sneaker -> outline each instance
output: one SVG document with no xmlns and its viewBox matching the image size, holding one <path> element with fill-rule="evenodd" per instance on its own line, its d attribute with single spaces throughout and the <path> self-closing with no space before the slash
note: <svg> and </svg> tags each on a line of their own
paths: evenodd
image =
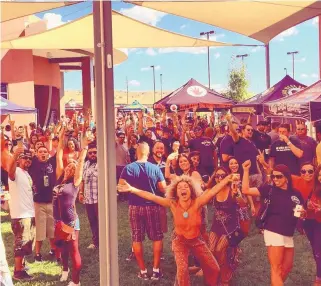
<svg viewBox="0 0 321 286">
<path fill-rule="evenodd" d="M 51 256 L 55 256 L 55 250 L 53 249 L 52 248 L 49 252 L 50 257 Z"/>
<path fill-rule="evenodd" d="M 91 244 L 86 248 L 89 249 L 97 249 L 98 247 L 94 244 L 93 243 Z"/>
<path fill-rule="evenodd" d="M 40 254 L 36 254 L 34 258 L 36 262 L 42 262 L 42 255 Z"/>
<path fill-rule="evenodd" d="M 162 271 L 161 273 L 160 271 L 158 272 L 153 271 L 153 273 L 151 277 L 151 280 L 157 281 L 161 278 L 163 277 Z"/>
<path fill-rule="evenodd" d="M 61 277 L 60 278 L 60 282 L 64 282 L 67 281 L 69 273 L 69 268 L 68 271 L 62 271 Z"/>
<path fill-rule="evenodd" d="M 126 257 L 126 261 L 130 262 L 131 261 L 135 259 L 136 259 L 134 252 L 131 252 L 127 258 Z"/>
<path fill-rule="evenodd" d="M 150 276 L 149 278 L 148 273 L 141 273 L 141 271 L 140 271 L 137 276 L 139 278 L 146 281 L 150 279 Z"/>
<path fill-rule="evenodd" d="M 30 281 L 34 279 L 34 277 L 30 275 L 25 271 L 24 270 L 22 271 L 14 271 L 13 279 L 19 281 Z"/>
</svg>

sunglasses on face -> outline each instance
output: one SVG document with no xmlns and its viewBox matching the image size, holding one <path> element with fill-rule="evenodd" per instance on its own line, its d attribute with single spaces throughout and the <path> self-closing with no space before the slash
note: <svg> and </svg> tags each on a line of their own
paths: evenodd
<svg viewBox="0 0 321 286">
<path fill-rule="evenodd" d="M 213 177 L 216 179 L 224 179 L 226 176 L 226 174 L 217 174 Z"/>
<path fill-rule="evenodd" d="M 281 175 L 271 175 L 271 179 L 273 180 L 274 179 L 281 179 L 285 176 Z"/>
<path fill-rule="evenodd" d="M 311 169 L 307 170 L 303 169 L 299 172 L 301 172 L 301 174 L 307 174 L 305 173 L 312 174 L 314 173 L 314 170 Z"/>
<path fill-rule="evenodd" d="M 88 155 L 96 155 L 97 153 L 97 151 L 92 151 L 88 152 Z"/>
</svg>

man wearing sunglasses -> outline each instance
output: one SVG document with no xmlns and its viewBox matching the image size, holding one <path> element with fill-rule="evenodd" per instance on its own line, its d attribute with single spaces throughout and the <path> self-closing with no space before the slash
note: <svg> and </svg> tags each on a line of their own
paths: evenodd
<svg viewBox="0 0 321 286">
<path fill-rule="evenodd" d="M 83 173 L 83 181 L 80 188 L 79 201 L 85 204 L 87 214 L 91 229 L 92 235 L 92 243 L 86 248 L 91 249 L 97 249 L 99 246 L 99 239 L 98 216 L 98 176 L 97 153 L 97 147 L 95 142 L 88 144 L 88 150 L 87 155 L 88 161 L 85 163 Z"/>
<path fill-rule="evenodd" d="M 11 198 L 9 202 L 12 230 L 14 234 L 14 256 L 15 266 L 13 279 L 20 281 L 28 281 L 34 279 L 24 270 L 23 261 L 25 256 L 32 254 L 32 250 L 35 236 L 35 213 L 33 199 L 32 180 L 28 172 L 31 162 L 32 156 L 30 152 L 24 149 L 24 147 L 18 147 L 15 152 L 9 163 L 8 171 L 9 177 L 9 190 Z"/>
<path fill-rule="evenodd" d="M 303 151 L 303 155 L 300 159 L 300 164 L 304 163 L 305 162 L 315 162 L 316 158 L 316 151 L 317 143 L 313 138 L 308 136 L 307 133 L 307 126 L 302 122 L 301 122 L 297 124 L 296 129 L 296 135 L 290 137 L 300 142 L 301 146 L 301 148 Z"/>
<path fill-rule="evenodd" d="M 272 169 L 276 165 L 282 164 L 288 166 L 291 172 L 291 174 L 298 175 L 300 174 L 300 163 L 299 159 L 303 156 L 303 151 L 300 142 L 294 137 L 289 138 L 290 134 L 290 124 L 281 124 L 279 128 L 279 137 L 280 139 L 274 142 L 271 147 L 270 158 L 270 166 Z"/>
</svg>

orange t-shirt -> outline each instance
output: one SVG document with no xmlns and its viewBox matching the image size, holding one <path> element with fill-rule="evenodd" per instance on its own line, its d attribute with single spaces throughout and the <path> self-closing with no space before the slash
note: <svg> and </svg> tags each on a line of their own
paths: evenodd
<svg viewBox="0 0 321 286">
<path fill-rule="evenodd" d="M 194 200 L 189 208 L 186 212 L 188 213 L 188 217 L 186 219 L 183 215 L 185 211 L 185 210 L 180 206 L 179 202 L 174 202 L 171 208 L 173 213 L 175 229 L 176 234 L 179 235 L 183 236 L 187 239 L 192 239 L 197 237 L 200 235 L 200 231 L 202 222 L 201 215 L 201 208 L 198 208 L 197 205 Z"/>
<path fill-rule="evenodd" d="M 305 181 L 302 177 L 292 175 L 293 188 L 299 191 L 301 194 L 305 202 L 306 202 L 309 196 L 313 189 L 313 180 L 312 180 L 309 182 Z"/>
</svg>

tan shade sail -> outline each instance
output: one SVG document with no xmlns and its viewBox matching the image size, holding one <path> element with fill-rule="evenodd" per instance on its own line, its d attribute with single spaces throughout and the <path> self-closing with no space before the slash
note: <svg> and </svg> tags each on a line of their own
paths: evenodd
<svg viewBox="0 0 321 286">
<path fill-rule="evenodd" d="M 148 25 L 113 11 L 112 19 L 113 23 L 113 44 L 114 48 L 146 48 L 181 47 L 195 47 L 218 46 L 233 46 L 237 44 L 226 43 L 202 40 L 174 33 Z M 2 49 L 90 49 L 94 49 L 93 28 L 93 16 L 91 14 L 77 20 L 41 33 L 0 43 Z"/>
<path fill-rule="evenodd" d="M 291 27 L 321 14 L 321 2 L 315 1 L 246 1 L 207 1 L 201 0 L 185 1 L 173 1 L 126 1 L 134 4 L 183 17 L 205 23 L 242 34 L 267 44 L 270 40 L 283 31 Z"/>
<path fill-rule="evenodd" d="M 40 2 L 2 2 L 1 0 L 1 22 L 3 22 L 21 17 L 26 16 L 45 11 L 70 5 L 78 3 L 83 1 L 63 2 L 50 2 L 46 1 Z"/>
</svg>

